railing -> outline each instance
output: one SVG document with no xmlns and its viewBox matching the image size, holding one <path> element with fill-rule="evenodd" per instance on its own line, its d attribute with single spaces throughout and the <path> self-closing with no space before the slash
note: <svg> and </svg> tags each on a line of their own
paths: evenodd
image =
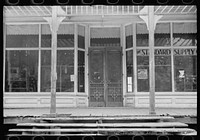
<svg viewBox="0 0 200 140">
<path fill-rule="evenodd" d="M 139 12 L 144 6 L 111 6 L 99 5 L 95 5 L 93 6 L 64 6 L 62 7 L 68 16 L 69 15 L 121 15 L 138 14 Z"/>
<path fill-rule="evenodd" d="M 131 5 L 125 6 L 115 6 L 97 5 L 93 5 L 91 6 L 59 6 L 58 11 L 58 15 L 63 16 L 72 15 L 70 16 L 87 15 L 137 15 L 141 14 L 141 10 L 146 6 L 135 6 Z M 52 12 L 52 7 L 50 6 L 4 6 L 4 16 L 9 17 L 16 17 L 22 16 L 20 17 L 27 16 L 51 16 Z M 157 14 L 196 14 L 197 10 L 196 6 L 192 5 L 182 6 L 175 6 L 169 5 L 171 6 L 154 6 L 154 13 Z"/>
</svg>

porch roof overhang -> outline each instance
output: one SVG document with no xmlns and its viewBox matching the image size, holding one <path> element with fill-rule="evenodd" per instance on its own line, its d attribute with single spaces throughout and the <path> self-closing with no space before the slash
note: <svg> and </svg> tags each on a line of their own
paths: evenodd
<svg viewBox="0 0 200 140">
<path fill-rule="evenodd" d="M 112 6 L 98 5 L 95 5 L 91 6 L 58 6 L 57 13 L 58 16 L 65 17 L 64 22 L 79 22 L 94 23 L 98 22 L 111 23 L 116 23 L 120 24 L 132 22 L 143 21 L 138 17 L 141 15 L 147 15 L 147 9 L 145 12 L 145 6 Z M 54 6 L 4 6 L 3 10 L 4 18 L 4 22 L 32 22 L 30 23 L 37 22 L 44 22 L 46 21 L 42 18 L 45 17 L 51 17 L 52 15 L 52 7 Z M 164 21 L 167 20 L 196 20 L 197 8 L 195 5 L 187 5 L 175 6 L 172 5 L 168 6 L 154 6 L 154 14 L 157 15 L 163 15 L 162 19 L 160 19 Z"/>
</svg>

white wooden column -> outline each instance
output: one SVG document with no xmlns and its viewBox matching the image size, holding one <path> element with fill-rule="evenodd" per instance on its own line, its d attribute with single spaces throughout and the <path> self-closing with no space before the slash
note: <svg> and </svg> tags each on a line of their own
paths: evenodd
<svg viewBox="0 0 200 140">
<path fill-rule="evenodd" d="M 156 114 L 155 109 L 155 69 L 154 52 L 154 29 L 155 31 L 157 21 L 161 18 L 162 18 L 162 16 L 154 15 L 154 6 L 146 6 L 148 7 L 143 7 L 145 8 L 141 11 L 145 14 L 147 15 L 143 16 L 140 16 L 145 22 L 149 31 L 149 80 L 150 84 L 149 91 L 149 114 Z"/>
<path fill-rule="evenodd" d="M 149 110 L 149 114 L 156 114 L 155 109 L 155 70 L 154 53 L 154 21 L 155 23 L 154 18 L 154 8 L 153 6 L 149 6 L 148 9 L 148 17 L 149 33 L 149 53 L 150 51 L 149 56 L 149 73 L 150 83 L 149 87 L 150 85 L 149 95 L 150 93 L 149 98 L 149 103 L 150 107 Z"/>
<path fill-rule="evenodd" d="M 44 18 L 49 23 L 52 34 L 52 38 L 51 45 L 52 49 L 51 54 L 51 99 L 50 114 L 56 114 L 56 86 L 57 74 L 56 69 L 57 65 L 56 61 L 57 63 L 57 32 L 60 24 L 65 17 L 57 17 L 58 9 L 58 7 L 56 6 L 52 6 L 52 17 L 48 17 Z"/>
</svg>

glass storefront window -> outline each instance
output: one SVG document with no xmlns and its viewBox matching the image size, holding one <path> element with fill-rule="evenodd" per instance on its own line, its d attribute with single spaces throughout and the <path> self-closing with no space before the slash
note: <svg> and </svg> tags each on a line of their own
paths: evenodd
<svg viewBox="0 0 200 140">
<path fill-rule="evenodd" d="M 51 51 L 49 50 L 42 50 L 41 53 L 41 92 L 50 92 L 51 90 Z"/>
<path fill-rule="evenodd" d="M 57 45 L 58 49 L 60 47 L 64 48 L 62 47 L 66 48 L 70 47 L 74 47 L 74 25 L 68 24 L 60 24 L 57 34 Z"/>
<path fill-rule="evenodd" d="M 83 51 L 78 51 L 78 92 L 85 92 L 85 52 Z"/>
<path fill-rule="evenodd" d="M 90 33 L 91 37 L 90 38 L 90 46 L 98 47 L 99 46 L 112 46 L 116 47 L 120 46 L 120 28 L 116 27 L 111 27 L 113 28 L 107 27 L 103 28 L 91 28 Z"/>
<path fill-rule="evenodd" d="M 173 23 L 173 45 L 176 46 L 197 46 L 197 24 L 195 23 Z"/>
<path fill-rule="evenodd" d="M 15 50 L 9 51 L 11 50 L 7 50 L 6 53 L 6 58 L 5 62 L 6 66 L 5 72 L 5 91 L 8 92 L 37 92 L 38 76 L 38 51 L 34 50 Z"/>
<path fill-rule="evenodd" d="M 85 27 L 83 26 L 78 25 L 78 48 L 86 49 L 85 48 Z"/>
<path fill-rule="evenodd" d="M 41 25 L 41 47 L 46 47 L 50 48 L 51 46 L 51 37 L 52 39 L 51 35 L 50 26 L 48 25 Z"/>
<path fill-rule="evenodd" d="M 149 32 L 148 31 L 145 23 L 137 23 L 136 26 L 136 45 L 137 47 L 148 46 L 149 44 Z"/>
<path fill-rule="evenodd" d="M 7 25 L 6 32 L 6 48 L 28 48 L 39 47 L 39 26 L 37 25 Z"/>
<path fill-rule="evenodd" d="M 155 46 L 169 46 L 171 45 L 170 40 L 170 24 L 168 23 L 157 23 L 156 26 L 154 37 Z"/>
<path fill-rule="evenodd" d="M 57 80 L 56 87 L 57 87 L 56 91 L 59 92 L 73 92 L 74 90 L 74 78 L 75 80 L 74 71 L 74 51 L 72 50 L 57 50 Z"/>
<path fill-rule="evenodd" d="M 138 49 L 137 52 L 137 88 L 138 92 L 148 92 L 149 90 L 149 50 L 147 49 Z"/>
<path fill-rule="evenodd" d="M 129 50 L 131 51 L 127 51 L 126 54 L 126 68 L 127 78 L 126 76 L 127 81 L 126 79 L 127 85 L 127 92 L 133 92 L 133 50 Z"/>
<path fill-rule="evenodd" d="M 197 90 L 197 49 L 193 48 L 195 49 L 174 49 L 174 73 L 175 87 L 175 91 L 178 92 L 196 92 Z"/>
<path fill-rule="evenodd" d="M 130 48 L 133 47 L 133 28 L 132 23 L 131 25 L 127 25 L 125 28 L 126 44 L 126 48 Z"/>
<path fill-rule="evenodd" d="M 157 92 L 161 92 L 172 91 L 172 85 L 171 68 L 171 50 L 169 49 L 155 49 L 154 53 L 155 55 L 155 91 Z"/>
</svg>

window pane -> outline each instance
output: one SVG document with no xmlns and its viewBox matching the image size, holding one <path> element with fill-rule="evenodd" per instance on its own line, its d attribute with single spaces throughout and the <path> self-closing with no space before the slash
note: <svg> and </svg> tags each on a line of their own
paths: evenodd
<svg viewBox="0 0 200 140">
<path fill-rule="evenodd" d="M 168 23 L 158 23 L 156 26 L 156 28 L 154 36 L 155 40 L 154 39 L 155 43 L 155 46 L 170 46 L 170 24 Z"/>
<path fill-rule="evenodd" d="M 69 47 L 74 47 L 74 25 L 70 25 L 66 24 L 68 25 L 64 24 L 61 24 L 59 27 L 57 34 L 57 46 L 60 47 L 66 47 L 64 48 Z"/>
<path fill-rule="evenodd" d="M 137 50 L 137 88 L 138 92 L 148 92 L 149 90 L 149 50 L 145 49 L 141 49 L 143 50 Z"/>
<path fill-rule="evenodd" d="M 102 46 L 120 46 L 120 28 L 114 27 L 110 28 L 106 27 L 107 28 L 91 28 L 90 35 L 91 33 L 90 44 L 90 45 L 95 47 Z"/>
<path fill-rule="evenodd" d="M 74 90 L 74 59 L 74 51 L 72 50 L 58 50 L 57 53 L 57 85 L 56 85 L 57 87 L 56 91 L 59 92 L 73 92 Z"/>
<path fill-rule="evenodd" d="M 154 52 L 155 56 L 155 91 L 158 92 L 172 91 L 172 87 L 171 70 L 171 50 L 169 49 L 155 49 L 155 54 Z"/>
<path fill-rule="evenodd" d="M 14 48 L 18 47 L 23 48 L 38 47 L 39 45 L 39 26 L 37 25 L 8 25 L 7 28 L 6 43 L 6 47 L 9 48 Z"/>
<path fill-rule="evenodd" d="M 51 35 L 50 26 L 48 25 L 42 25 L 41 28 L 42 32 L 41 39 L 41 47 L 49 47 L 47 48 L 51 47 Z"/>
<path fill-rule="evenodd" d="M 41 53 L 41 91 L 44 92 L 50 92 L 51 90 L 51 51 L 49 50 L 42 50 Z"/>
<path fill-rule="evenodd" d="M 174 23 L 173 26 L 173 45 L 176 46 L 197 46 L 197 24 L 195 23 Z"/>
<path fill-rule="evenodd" d="M 197 90 L 197 59 L 196 52 L 192 54 L 193 53 L 189 54 L 191 55 L 178 53 L 177 54 L 178 50 L 174 50 L 174 68 L 175 86 L 175 91 L 180 92 L 196 92 Z M 182 50 L 184 49 L 179 49 L 179 51 Z M 195 51 L 197 50 L 195 49 L 194 49 Z"/>
<path fill-rule="evenodd" d="M 138 23 L 137 25 L 136 23 L 136 44 L 138 47 L 143 46 L 148 46 L 149 42 L 149 33 L 147 29 L 146 24 L 142 23 Z"/>
<path fill-rule="evenodd" d="M 85 52 L 81 51 L 78 51 L 78 92 L 85 92 Z"/>
<path fill-rule="evenodd" d="M 133 51 L 131 50 L 129 51 L 127 51 L 126 54 L 126 65 L 127 79 L 127 92 L 133 92 Z"/>
<path fill-rule="evenodd" d="M 133 28 L 132 24 L 125 27 L 126 43 L 126 48 L 130 48 L 133 47 Z"/>
<path fill-rule="evenodd" d="M 83 26 L 78 25 L 78 47 L 81 48 L 85 49 L 85 27 Z"/>
<path fill-rule="evenodd" d="M 24 50 L 20 51 L 6 51 L 6 59 L 5 86 L 5 91 L 8 92 L 37 92 L 38 73 L 38 51 L 27 51 Z"/>
</svg>

